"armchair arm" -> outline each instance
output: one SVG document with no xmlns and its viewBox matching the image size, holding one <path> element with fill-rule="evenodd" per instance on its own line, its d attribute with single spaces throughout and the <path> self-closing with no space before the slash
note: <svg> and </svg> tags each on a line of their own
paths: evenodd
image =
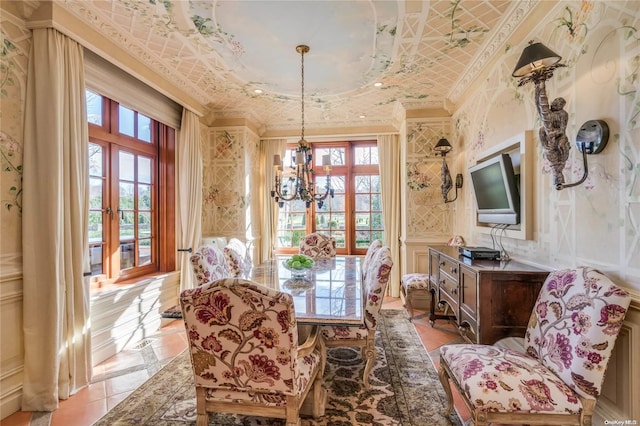
<svg viewBox="0 0 640 426">
<path fill-rule="evenodd" d="M 315 349 L 318 344 L 318 341 L 321 340 L 318 326 L 314 326 L 308 336 L 306 340 L 303 344 L 298 346 L 298 358 L 303 357 L 312 353 Z"/>
</svg>

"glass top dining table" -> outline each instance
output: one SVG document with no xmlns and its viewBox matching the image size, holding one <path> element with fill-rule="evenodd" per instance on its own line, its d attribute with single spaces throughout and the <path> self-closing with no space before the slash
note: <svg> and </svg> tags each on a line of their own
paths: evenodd
<svg viewBox="0 0 640 426">
<path fill-rule="evenodd" d="M 361 258 L 357 256 L 338 256 L 327 259 L 317 259 L 311 269 L 302 277 L 295 277 L 292 272 L 285 267 L 284 263 L 291 255 L 278 256 L 252 268 L 250 279 L 266 286 L 292 295 L 295 307 L 296 319 L 299 324 L 318 325 L 358 325 L 363 324 L 363 309 L 361 275 Z"/>
</svg>

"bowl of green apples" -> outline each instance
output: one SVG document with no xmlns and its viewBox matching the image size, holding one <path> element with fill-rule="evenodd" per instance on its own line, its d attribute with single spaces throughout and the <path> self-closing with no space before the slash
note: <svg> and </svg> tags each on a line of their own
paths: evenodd
<svg viewBox="0 0 640 426">
<path fill-rule="evenodd" d="M 301 277 L 306 276 L 307 272 L 312 268 L 314 263 L 313 259 L 305 255 L 297 254 L 283 261 L 283 267 L 291 272 L 293 277 Z"/>
</svg>

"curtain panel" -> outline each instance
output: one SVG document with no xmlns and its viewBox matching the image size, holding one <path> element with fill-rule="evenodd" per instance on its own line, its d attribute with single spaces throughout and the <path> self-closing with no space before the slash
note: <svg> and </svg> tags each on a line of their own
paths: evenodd
<svg viewBox="0 0 640 426">
<path fill-rule="evenodd" d="M 260 145 L 261 151 L 261 176 L 264 187 L 262 191 L 261 204 L 263 214 L 261 226 L 262 241 L 260 253 L 261 259 L 253 263 L 260 263 L 271 258 L 276 247 L 277 237 L 277 230 L 279 209 L 278 205 L 271 197 L 271 190 L 274 184 L 275 172 L 273 165 L 273 158 L 275 154 L 280 155 L 282 159 L 285 153 L 286 143 L 286 139 L 278 139 L 276 140 L 262 140 Z"/>
<path fill-rule="evenodd" d="M 53 29 L 33 29 L 33 38 L 29 57 L 24 124 L 24 151 L 22 240 L 23 248 L 23 324 L 25 349 L 22 411 L 51 411 L 57 408 L 59 399 L 65 399 L 89 383 L 91 368 L 90 351 L 89 286 L 84 284 L 83 271 L 89 271 L 88 250 L 88 131 L 86 112 L 83 64 L 83 49 L 79 44 Z"/>
<path fill-rule="evenodd" d="M 200 139 L 200 126 L 199 117 L 193 112 L 185 108 L 183 111 L 177 150 L 178 199 L 180 227 L 180 249 L 186 249 L 190 248 L 195 252 L 200 245 L 201 235 L 202 195 L 202 159 Z M 180 274 L 180 291 L 195 287 L 195 282 L 190 262 L 190 253 L 182 250 L 179 254 Z"/>
<path fill-rule="evenodd" d="M 393 297 L 400 297 L 400 287 L 401 265 L 399 241 L 401 226 L 401 217 L 400 213 L 401 201 L 400 197 L 401 193 L 401 181 L 400 146 L 397 135 L 378 135 L 377 139 L 378 155 L 385 160 L 379 163 L 381 188 L 382 208 L 384 226 L 385 244 L 390 248 L 394 266 L 392 269 L 388 286 L 388 293 Z"/>
</svg>

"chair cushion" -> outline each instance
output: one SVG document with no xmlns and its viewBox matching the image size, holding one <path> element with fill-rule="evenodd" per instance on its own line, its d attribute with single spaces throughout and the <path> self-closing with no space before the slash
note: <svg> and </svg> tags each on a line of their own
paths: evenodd
<svg viewBox="0 0 640 426">
<path fill-rule="evenodd" d="M 402 284 L 405 288 L 405 290 L 429 290 L 429 275 L 420 273 L 411 273 L 403 275 L 402 280 Z"/>
<path fill-rule="evenodd" d="M 445 345 L 440 348 L 440 354 L 449 366 L 452 374 L 456 381 L 463 384 L 463 391 L 476 408 L 483 411 L 505 413 L 509 412 L 528 413 L 542 412 L 550 414 L 574 414 L 579 412 L 582 408 L 578 395 L 559 378 L 537 360 L 525 354 L 507 349 L 484 345 L 463 344 L 461 345 Z"/>
</svg>

